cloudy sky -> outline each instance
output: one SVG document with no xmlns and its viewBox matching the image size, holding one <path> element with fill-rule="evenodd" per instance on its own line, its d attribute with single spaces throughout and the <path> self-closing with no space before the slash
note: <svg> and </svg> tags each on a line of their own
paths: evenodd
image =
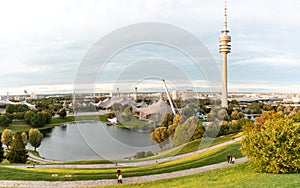
<svg viewBox="0 0 300 188">
<path fill-rule="evenodd" d="M 132 24 L 144 22 L 159 22 L 171 24 L 187 30 L 204 43 L 221 68 L 221 56 L 218 52 L 218 40 L 223 22 L 223 0 L 162 0 L 158 1 L 152 0 L 141 1 L 137 0 L 97 0 L 88 0 L 82 1 L 78 0 L 20 1 L 8 1 L 0 0 L 0 61 L 1 65 L 0 84 L 0 95 L 9 92 L 13 94 L 22 93 L 24 89 L 35 93 L 60 92 L 71 91 L 77 70 L 86 53 L 97 41 L 107 34 L 119 28 Z M 300 3 L 296 0 L 254 0 L 248 1 L 228 0 L 228 17 L 230 34 L 232 38 L 232 52 L 228 58 L 228 73 L 229 91 L 300 92 L 300 55 L 299 51 L 300 31 Z"/>
</svg>

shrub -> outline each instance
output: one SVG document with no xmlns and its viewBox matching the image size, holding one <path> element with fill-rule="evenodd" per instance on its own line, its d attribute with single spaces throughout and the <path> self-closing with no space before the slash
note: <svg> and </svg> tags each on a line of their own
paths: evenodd
<svg viewBox="0 0 300 188">
<path fill-rule="evenodd" d="M 242 141 L 242 153 L 249 158 L 256 171 L 260 172 L 275 173 L 300 173 L 300 136 L 299 138 L 300 130 L 300 123 L 295 123 L 291 120 L 286 118 L 273 118 L 266 121 L 264 125 L 260 126 L 253 126 L 252 130 L 250 130 L 251 126 L 249 126 L 244 133 L 245 135 Z"/>
</svg>

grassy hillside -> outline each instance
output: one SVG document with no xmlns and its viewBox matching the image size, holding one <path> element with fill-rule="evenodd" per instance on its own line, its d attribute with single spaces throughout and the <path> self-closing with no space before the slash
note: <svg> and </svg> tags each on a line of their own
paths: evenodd
<svg viewBox="0 0 300 188">
<path fill-rule="evenodd" d="M 153 156 L 147 158 L 135 160 L 137 161 L 150 160 L 162 158 L 179 155 L 188 153 L 200 150 L 205 148 L 223 143 L 242 136 L 242 133 L 234 133 L 236 134 L 232 134 L 219 137 L 215 138 L 203 138 L 202 140 L 198 140 L 192 141 L 177 147 L 171 149 L 167 151 L 161 152 L 160 154 Z"/>
<path fill-rule="evenodd" d="M 208 187 L 215 188 L 230 188 L 234 187 L 249 188 L 266 188 L 264 187 L 273 188 L 283 188 L 300 187 L 300 178 L 299 174 L 263 174 L 255 173 L 247 163 L 243 163 L 220 169 L 209 171 L 183 177 L 171 179 L 142 183 L 123 185 L 105 186 L 108 188 L 116 187 L 133 188 L 167 188 L 171 187 L 190 188 L 197 188 L 199 187 L 204 188 Z"/>
<path fill-rule="evenodd" d="M 221 162 L 226 161 L 226 156 L 229 152 L 238 158 L 242 156 L 239 150 L 241 144 L 240 142 L 218 148 L 188 157 L 168 162 L 137 167 L 126 167 L 121 168 L 123 173 L 125 177 L 141 176 L 153 174 L 158 174 L 193 168 Z M 82 180 L 105 179 L 115 179 L 115 174 L 116 168 L 100 169 L 75 169 L 53 168 L 39 168 L 17 169 L 5 167 L 0 167 L 0 180 L 46 180 L 50 181 L 61 180 Z M 70 174 L 73 176 L 71 178 L 67 178 L 64 176 Z M 52 174 L 58 174 L 58 177 L 53 177 Z"/>
</svg>

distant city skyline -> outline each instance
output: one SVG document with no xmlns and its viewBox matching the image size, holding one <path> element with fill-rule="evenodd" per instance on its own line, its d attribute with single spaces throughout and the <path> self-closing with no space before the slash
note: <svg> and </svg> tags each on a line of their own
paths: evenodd
<svg viewBox="0 0 300 188">
<path fill-rule="evenodd" d="M 85 54 L 92 45 L 107 33 L 124 26 L 141 22 L 160 22 L 167 23 L 184 28 L 196 36 L 206 45 L 221 69 L 222 57 L 218 52 L 219 45 L 218 40 L 223 24 L 223 8 L 224 0 L 198 1 L 189 0 L 175 1 L 164 0 L 160 1 L 90 1 L 30 1 L 0 1 L 0 18 L 2 26 L 0 33 L 0 60 L 1 64 L 0 85 L 0 94 L 5 96 L 6 92 L 13 94 L 23 94 L 24 88 L 30 93 L 47 93 L 72 92 L 74 78 L 78 67 Z M 300 55 L 298 47 L 300 24 L 297 20 L 300 16 L 300 4 L 295 0 L 284 1 L 274 0 L 261 1 L 257 0 L 248 1 L 228 0 L 228 17 L 230 34 L 232 38 L 232 53 L 228 55 L 228 92 L 242 91 L 255 92 L 266 92 L 295 93 L 300 92 Z M 200 79 L 196 79 L 192 82 L 204 82 Z"/>
</svg>

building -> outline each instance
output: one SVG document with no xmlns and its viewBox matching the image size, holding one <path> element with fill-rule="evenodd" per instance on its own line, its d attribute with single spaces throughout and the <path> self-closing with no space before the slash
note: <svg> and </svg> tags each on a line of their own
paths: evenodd
<svg viewBox="0 0 300 188">
<path fill-rule="evenodd" d="M 178 90 L 174 90 L 172 93 L 172 99 L 175 100 L 179 100 L 181 96 L 180 95 L 180 91 Z"/>
<path fill-rule="evenodd" d="M 189 90 L 184 91 L 181 96 L 181 98 L 183 101 L 193 99 L 194 97 L 194 91 L 191 89 L 187 89 Z"/>
<path fill-rule="evenodd" d="M 231 42 L 231 36 L 228 35 L 229 31 L 227 28 L 227 9 L 226 0 L 225 0 L 224 15 L 224 25 L 222 31 L 221 30 L 222 34 L 221 33 L 219 41 L 220 43 L 219 48 L 219 52 L 222 54 L 223 58 L 223 63 L 222 78 L 223 76 L 222 83 L 222 107 L 227 108 L 228 106 L 228 100 L 227 81 L 227 54 L 231 52 L 231 45 L 227 44 L 230 42 Z"/>
<path fill-rule="evenodd" d="M 30 94 L 30 99 L 37 99 L 37 95 L 33 92 L 31 93 Z"/>
</svg>

